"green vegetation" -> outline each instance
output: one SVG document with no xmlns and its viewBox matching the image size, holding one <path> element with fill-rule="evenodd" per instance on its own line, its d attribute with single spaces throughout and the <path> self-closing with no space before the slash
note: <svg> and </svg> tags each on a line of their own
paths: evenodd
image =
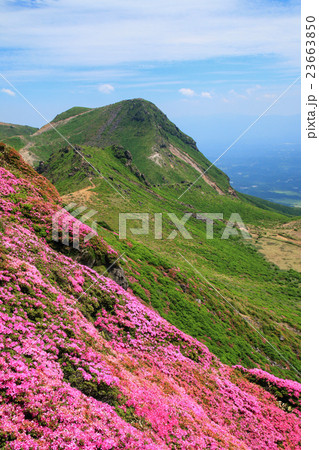
<svg viewBox="0 0 319 450">
<path fill-rule="evenodd" d="M 161 185 L 173 182 L 187 181 L 197 178 L 198 172 L 187 163 L 174 155 L 171 150 L 171 146 L 177 147 L 189 155 L 197 166 L 199 170 L 203 171 L 209 167 L 210 163 L 198 150 L 194 140 L 180 131 L 156 106 L 149 102 L 139 99 L 124 101 L 104 107 L 88 110 L 86 114 L 78 115 L 66 122 L 58 125 L 59 132 L 64 136 L 74 145 L 85 145 L 104 148 L 114 144 L 121 145 L 132 154 L 133 160 L 137 168 L 151 184 Z M 45 132 L 31 138 L 31 142 L 34 144 L 33 151 L 41 160 L 46 161 L 56 149 L 65 146 L 65 140 L 53 129 L 48 128 Z M 227 190 L 229 186 L 228 177 L 216 167 L 212 167 L 209 172 L 210 177 L 218 182 L 221 189 Z M 76 107 L 57 116 L 54 121 L 60 120 L 71 117 L 80 110 Z M 154 171 L 154 160 L 158 162 Z"/>
<path fill-rule="evenodd" d="M 19 150 L 26 145 L 30 136 L 37 131 L 37 128 L 32 127 L 13 124 L 8 124 L 0 123 L 0 142 L 3 142 L 13 147 L 18 150 Z"/>
<path fill-rule="evenodd" d="M 81 157 L 70 148 L 56 152 L 49 161 L 45 175 L 53 180 L 59 191 L 64 194 L 90 186 L 91 197 L 84 203 L 99 212 L 95 217 L 99 224 L 98 231 L 120 254 L 124 253 L 122 264 L 129 280 L 130 287 L 142 300 L 151 305 L 173 324 L 203 342 L 227 364 L 240 363 L 247 367 L 254 367 L 258 364 L 277 375 L 296 379 L 296 374 L 293 369 L 287 370 L 285 361 L 250 327 L 249 322 L 273 344 L 287 360 L 297 367 L 299 363 L 300 320 L 299 315 L 299 292 L 300 274 L 293 271 L 282 271 L 265 260 L 249 242 L 237 237 L 224 241 L 220 238 L 231 213 L 238 212 L 247 224 L 274 225 L 286 222 L 288 218 L 273 211 L 267 211 L 233 197 L 218 195 L 212 188 L 201 181 L 199 189 L 195 186 L 185 194 L 186 201 L 177 201 L 176 197 L 183 192 L 184 184 L 177 184 L 150 189 L 133 174 L 123 160 L 115 156 L 112 147 L 102 149 L 85 146 L 82 151 L 93 165 L 98 168 L 125 198 L 121 198 L 106 181 L 93 172 L 86 176 Z M 216 221 L 214 229 L 216 239 L 210 240 L 205 239 L 206 224 L 193 217 L 187 222 L 187 228 L 193 237 L 191 241 L 179 237 L 168 241 L 168 236 L 175 228 L 165 212 L 173 212 L 180 218 L 188 212 L 224 212 L 225 221 Z M 149 212 L 151 216 L 149 236 L 128 235 L 128 240 L 120 240 L 114 232 L 118 231 L 118 216 L 120 212 Z M 152 216 L 156 212 L 163 212 L 163 240 L 155 240 Z M 238 310 L 239 314 L 227 304 L 183 258 L 180 253 Z M 130 221 L 127 228 L 140 226 L 139 222 Z M 72 176 L 68 176 L 69 171 L 74 172 L 74 166 L 80 170 Z M 74 201 L 83 202 L 79 196 Z"/>
<path fill-rule="evenodd" d="M 1 142 L 4 138 L 7 138 L 17 136 L 29 136 L 37 131 L 37 128 L 32 127 L 28 126 L 12 124 L 8 124 L 0 123 L 0 138 Z"/>
<path fill-rule="evenodd" d="M 66 205 L 71 201 L 88 206 L 98 212 L 93 218 L 99 223 L 99 232 L 120 254 L 124 253 L 121 264 L 124 269 L 132 291 L 178 328 L 200 340 L 226 364 L 241 364 L 246 367 L 260 367 L 278 376 L 296 379 L 298 375 L 286 360 L 295 367 L 300 368 L 300 274 L 292 270 L 284 271 L 267 261 L 248 240 L 243 240 L 239 234 L 227 240 L 220 239 L 231 213 L 239 213 L 245 224 L 265 228 L 283 224 L 299 214 L 294 209 L 230 191 L 228 176 L 214 166 L 206 173 L 207 179 L 202 178 L 192 185 L 199 175 L 194 165 L 204 171 L 211 164 L 198 150 L 194 141 L 184 134 L 151 103 L 138 99 L 91 110 L 58 126 L 59 131 L 74 145 L 80 145 L 79 150 L 89 164 L 74 149 L 65 146 L 65 141 L 52 129 L 31 138 L 34 145 L 32 149 L 45 163 L 41 171 L 57 188 L 62 195 L 73 194 L 64 198 Z M 150 233 L 146 235 L 135 235 L 129 232 L 126 241 L 118 238 L 119 214 L 126 212 L 146 212 L 150 214 Z M 166 213 L 174 213 L 180 219 L 186 212 L 193 213 L 186 226 L 193 239 L 185 240 L 178 234 L 176 239 L 168 239 L 175 226 Z M 198 213 L 223 213 L 223 219 L 214 221 L 214 239 L 206 240 L 206 224 L 194 216 Z M 163 239 L 154 239 L 154 213 L 163 213 Z M 55 118 L 59 120 L 75 115 L 72 109 Z M 128 229 L 141 226 L 139 221 L 129 221 Z M 183 158 L 173 153 L 172 146 L 179 151 Z M 99 170 L 103 177 L 93 170 L 90 164 Z M 222 195 L 218 193 L 211 183 L 215 183 Z M 230 304 L 219 295 L 215 287 Z M 255 329 L 266 338 L 261 338 Z"/>
<path fill-rule="evenodd" d="M 84 379 L 81 372 L 72 361 L 68 353 L 63 350 L 65 349 L 60 349 L 60 352 L 58 360 L 62 368 L 65 381 L 69 382 L 72 387 L 75 387 L 79 390 L 84 394 L 91 397 L 114 406 L 118 404 L 118 399 L 119 391 L 116 386 L 109 385 L 102 381 L 98 382 L 96 376 L 89 381 Z"/>
<path fill-rule="evenodd" d="M 57 115 L 52 121 L 52 123 L 59 122 L 57 121 L 68 119 L 66 118 L 72 117 L 78 115 L 82 113 L 90 110 L 90 108 L 82 107 L 73 107 L 68 110 L 62 113 Z"/>
<path fill-rule="evenodd" d="M 12 136 L 14 137 L 2 138 L 1 141 L 13 147 L 17 150 L 19 150 L 25 146 L 26 144 L 26 142 L 22 136 Z"/>
</svg>

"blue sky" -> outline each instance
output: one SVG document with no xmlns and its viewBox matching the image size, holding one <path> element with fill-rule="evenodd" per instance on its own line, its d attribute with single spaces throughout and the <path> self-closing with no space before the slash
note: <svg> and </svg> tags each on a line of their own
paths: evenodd
<svg viewBox="0 0 319 450">
<path fill-rule="evenodd" d="M 1 27 L 0 32 L 1 73 L 48 119 L 73 106 L 97 107 L 128 98 L 142 97 L 154 102 L 180 127 L 201 142 L 213 142 L 219 129 L 218 147 L 229 144 L 229 138 L 265 110 L 283 90 L 299 76 L 300 70 L 300 6 L 299 1 L 253 0 L 163 0 L 159 2 L 148 0 L 89 1 L 79 0 L 42 0 L 28 1 L 0 0 Z M 267 115 L 274 117 L 266 121 L 262 132 L 275 140 L 280 126 L 285 128 L 278 133 L 287 141 L 292 132 L 295 138 L 295 118 L 300 112 L 300 86 L 298 82 Z M 44 122 L 6 82 L 0 78 L 0 121 L 42 126 Z M 251 130 L 251 136 L 257 138 L 258 132 Z M 205 146 L 205 153 L 209 152 L 210 145 Z"/>
</svg>

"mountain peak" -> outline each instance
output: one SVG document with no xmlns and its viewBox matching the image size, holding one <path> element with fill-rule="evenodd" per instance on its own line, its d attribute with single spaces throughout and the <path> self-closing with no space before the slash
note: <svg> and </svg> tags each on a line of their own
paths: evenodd
<svg viewBox="0 0 319 450">
<path fill-rule="evenodd" d="M 29 152 L 31 146 L 38 156 L 37 160 L 47 161 L 56 150 L 65 146 L 60 136 L 65 136 L 72 145 L 88 146 L 96 148 L 110 148 L 115 145 L 120 145 L 132 155 L 132 163 L 142 176 L 144 174 L 151 185 L 172 185 L 191 182 L 208 169 L 211 165 L 197 147 L 195 140 L 183 132 L 153 103 L 142 98 L 134 98 L 97 108 L 73 107 L 55 117 L 53 122 L 55 130 L 48 124 L 43 127 L 32 136 L 32 144 L 27 148 Z M 215 167 L 211 167 L 208 173 L 203 177 L 203 181 L 219 194 L 229 193 L 229 179 L 224 173 Z"/>
</svg>

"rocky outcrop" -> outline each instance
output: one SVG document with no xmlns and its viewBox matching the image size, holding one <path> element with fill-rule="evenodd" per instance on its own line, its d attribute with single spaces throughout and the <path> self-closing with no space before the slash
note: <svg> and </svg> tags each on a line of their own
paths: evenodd
<svg viewBox="0 0 319 450">
<path fill-rule="evenodd" d="M 119 145 L 114 145 L 111 147 L 115 157 L 121 161 L 124 165 L 130 168 L 131 172 L 147 186 L 150 187 L 151 185 L 146 178 L 144 174 L 140 172 L 138 168 L 133 164 L 133 160 L 131 152 L 123 147 Z"/>
<path fill-rule="evenodd" d="M 79 172 L 83 173 L 84 176 L 91 177 L 97 174 L 93 168 L 86 160 L 91 155 L 85 155 L 81 146 L 76 145 L 74 146 L 69 146 L 61 148 L 58 152 L 59 156 L 65 158 L 68 153 L 72 151 L 72 160 L 71 167 L 67 170 L 65 175 L 69 177 L 73 177 Z M 40 161 L 38 166 L 36 170 L 40 174 L 46 176 L 51 173 L 51 167 L 57 157 L 54 152 L 51 157 L 48 159 L 47 163 Z"/>
<path fill-rule="evenodd" d="M 108 271 L 110 278 L 111 278 L 119 285 L 124 289 L 127 290 L 128 286 L 128 282 L 126 278 L 125 273 L 122 267 L 118 266 L 117 267 L 113 267 Z"/>
<path fill-rule="evenodd" d="M 95 253 L 86 249 L 72 249 L 61 244 L 57 246 L 55 244 L 54 249 L 66 254 L 78 263 L 88 267 L 92 269 L 99 266 L 104 266 L 108 276 L 124 289 L 127 290 L 128 286 L 128 282 L 126 278 L 125 273 L 122 267 L 117 263 L 112 263 L 112 259 L 106 254 Z"/>
</svg>

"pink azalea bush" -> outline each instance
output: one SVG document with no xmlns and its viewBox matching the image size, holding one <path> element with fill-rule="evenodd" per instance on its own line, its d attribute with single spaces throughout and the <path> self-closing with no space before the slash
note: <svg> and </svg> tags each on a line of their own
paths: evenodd
<svg viewBox="0 0 319 450">
<path fill-rule="evenodd" d="M 280 379 L 258 369 L 232 368 L 222 364 L 202 343 L 180 331 L 112 280 L 77 262 L 53 248 L 43 230 L 50 231 L 48 218 L 59 206 L 59 200 L 50 186 L 52 196 L 46 200 L 41 178 L 33 172 L 34 184 L 28 179 L 28 171 L 17 157 L 22 170 L 11 170 L 8 161 L 1 170 L 0 200 L 0 445 L 8 449 L 190 449 L 300 449 L 300 416 L 298 408 L 287 409 L 270 386 L 286 390 L 294 399 L 300 396 L 300 384 Z M 100 243 L 103 248 L 108 249 L 107 243 Z"/>
<path fill-rule="evenodd" d="M 286 404 L 296 407 L 300 409 L 301 393 L 301 387 L 300 383 L 292 380 L 284 379 L 279 378 L 273 375 L 258 368 L 247 369 L 239 365 L 232 367 L 240 371 L 250 380 L 262 386 L 269 391 L 273 393 L 279 399 L 284 399 Z"/>
</svg>

